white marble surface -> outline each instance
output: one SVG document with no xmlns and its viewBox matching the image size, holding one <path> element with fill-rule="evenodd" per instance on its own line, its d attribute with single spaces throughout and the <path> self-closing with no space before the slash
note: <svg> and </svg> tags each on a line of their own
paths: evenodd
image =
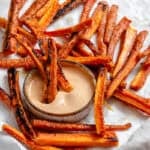
<svg viewBox="0 0 150 150">
<path fill-rule="evenodd" d="M 107 106 L 105 109 L 105 119 L 107 123 L 120 123 L 131 122 L 133 127 L 129 130 L 124 132 L 119 132 L 117 133 L 119 137 L 120 143 L 119 147 L 112 149 L 117 150 L 150 150 L 150 143 L 149 145 L 150 138 L 150 119 L 134 109 L 125 105 L 121 103 L 117 100 L 109 100 L 109 104 L 113 110 L 109 110 Z M 150 31 L 150 15 L 149 17 L 150 11 L 149 7 L 150 5 L 150 0 L 107 0 L 111 4 L 119 4 L 119 13 L 118 20 L 123 16 L 127 16 L 133 21 L 132 24 L 135 27 L 140 30 L 146 29 Z M 26 149 L 22 145 L 15 140 L 4 133 L 0 133 L 0 150 L 21 150 Z M 79 14 L 83 8 L 81 7 L 72 12 L 72 13 L 65 16 L 63 20 L 64 21 L 60 20 L 48 29 L 60 28 L 65 26 L 69 26 L 78 22 Z M 14 117 L 10 110 L 8 110 L 0 101 L 0 122 L 6 122 L 16 127 L 16 125 Z M 0 0 L 0 16 L 7 17 L 8 8 L 10 0 Z M 0 70 L 0 86 L 8 91 L 6 71 L 4 70 Z M 149 88 L 150 82 L 150 77 L 143 89 L 139 91 L 139 94 L 146 97 L 150 97 L 150 92 Z M 93 113 L 92 109 L 89 115 L 83 122 L 92 123 L 94 122 Z M 133 77 L 136 72 L 138 67 L 131 73 L 128 79 L 129 82 Z M 145 48 L 149 44 L 150 40 L 150 35 L 145 42 Z M 3 35 L 3 31 L 0 31 L 0 39 Z M 33 0 L 28 0 L 27 7 Z M 21 83 L 24 81 L 22 77 Z M 20 74 L 23 76 L 25 75 L 22 73 Z M 100 150 L 100 148 L 96 148 L 98 149 Z"/>
</svg>

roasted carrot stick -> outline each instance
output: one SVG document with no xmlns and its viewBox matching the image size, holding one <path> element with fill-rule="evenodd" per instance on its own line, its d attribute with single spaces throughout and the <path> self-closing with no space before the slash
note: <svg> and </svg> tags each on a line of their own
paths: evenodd
<svg viewBox="0 0 150 150">
<path fill-rule="evenodd" d="M 108 89 L 106 93 L 106 98 L 110 98 L 113 94 L 116 89 L 117 89 L 121 82 L 122 81 L 124 80 L 133 69 L 136 65 L 139 60 L 138 57 L 137 59 L 140 49 L 141 49 L 145 39 L 148 33 L 147 31 L 143 31 L 139 33 L 136 39 L 136 41 L 132 51 L 128 59 L 126 64 L 125 64 L 123 68 L 116 76 L 112 81 L 110 85 L 109 84 Z"/>
<path fill-rule="evenodd" d="M 47 131 L 47 132 L 51 131 L 55 131 L 59 132 L 60 130 L 60 132 L 66 131 L 70 132 L 68 131 L 94 131 L 95 133 L 96 129 L 96 126 L 92 124 L 83 124 L 75 123 L 77 124 L 69 123 L 60 123 L 54 122 L 43 120 L 32 120 L 32 126 L 36 129 L 42 131 Z M 105 130 L 108 131 L 121 131 L 129 129 L 131 127 L 131 123 L 125 123 L 127 124 L 119 125 L 105 125 Z"/>
<path fill-rule="evenodd" d="M 131 27 L 128 27 L 127 32 L 126 30 L 125 36 L 123 40 L 123 45 L 122 45 L 119 53 L 120 53 L 118 56 L 117 61 L 115 67 L 113 71 L 113 75 L 111 76 L 115 77 L 116 75 L 120 70 L 123 66 L 125 62 L 126 59 L 127 61 L 127 58 L 130 53 L 132 49 L 133 48 L 137 33 L 137 30 Z"/>
<path fill-rule="evenodd" d="M 104 39 L 104 41 L 107 45 L 109 43 L 113 32 L 114 28 L 116 24 L 118 9 L 118 5 L 112 5 L 108 14 L 106 28 Z"/>
<path fill-rule="evenodd" d="M 103 12 L 105 9 L 105 3 L 103 2 L 99 2 L 99 3 L 93 14 L 91 18 L 92 20 L 92 25 L 82 33 L 81 38 L 83 39 L 87 39 L 89 40 L 97 30 L 102 18 Z M 81 41 L 78 45 L 78 48 L 80 52 L 85 51 L 86 54 L 87 51 L 83 49 L 84 45 Z M 88 56 L 88 53 L 87 54 Z"/>
<path fill-rule="evenodd" d="M 144 64 L 143 63 L 139 71 L 136 75 L 132 81 L 130 85 L 130 89 L 131 88 L 135 90 L 138 90 L 142 88 L 144 86 L 144 82 L 145 83 L 150 72 L 150 67 L 146 68 L 143 67 Z M 145 62 L 146 62 L 150 61 L 150 57 L 148 57 Z"/>
<path fill-rule="evenodd" d="M 17 32 L 17 28 L 15 27 L 19 25 L 18 17 L 19 13 L 19 12 L 26 0 L 11 0 L 10 8 L 9 9 L 9 13 L 7 27 L 5 33 L 5 35 L 3 43 L 3 50 L 8 51 L 11 53 L 15 52 L 17 47 L 17 42 L 14 37 L 11 36 L 11 34 L 16 34 Z"/>
<path fill-rule="evenodd" d="M 99 51 L 101 55 L 106 55 L 107 51 L 107 47 L 105 43 L 104 42 L 104 37 L 106 25 L 108 12 L 109 7 L 107 3 L 106 2 L 105 9 L 103 12 L 103 14 L 99 27 L 98 26 L 97 39 L 97 43 Z"/>
<path fill-rule="evenodd" d="M 57 50 L 54 40 L 50 40 L 49 42 L 50 48 L 49 55 L 50 59 L 49 57 L 50 61 L 49 59 L 50 62 L 48 62 L 47 70 L 48 86 L 47 84 L 48 92 L 47 90 L 48 95 L 47 99 L 49 103 L 53 101 L 55 98 L 57 94 L 57 67 L 58 69 L 57 64 Z"/>
<path fill-rule="evenodd" d="M 85 4 L 84 5 L 84 6 L 83 10 L 81 14 L 80 21 L 81 22 L 85 21 L 88 17 L 89 19 L 89 15 L 92 8 L 96 0 L 87 0 Z"/>
<path fill-rule="evenodd" d="M 81 63 L 87 65 L 95 66 L 99 65 L 103 65 L 109 68 L 112 67 L 111 61 L 110 57 L 104 56 L 106 57 L 100 56 L 86 57 L 75 57 L 69 56 L 65 59 L 67 60 L 76 62 Z"/>
<path fill-rule="evenodd" d="M 70 92 L 73 88 L 69 82 L 66 78 L 61 67 L 61 64 L 58 62 L 57 74 L 58 86 L 60 89 L 65 91 L 66 92 Z"/>
<path fill-rule="evenodd" d="M 28 139 L 20 132 L 16 129 L 8 125 L 3 125 L 3 131 L 4 131 L 13 137 L 26 146 L 30 149 L 33 150 L 61 150 L 61 149 L 49 146 L 41 146 L 37 145 L 32 141 Z"/>
<path fill-rule="evenodd" d="M 5 29 L 7 26 L 7 20 L 4 18 L 0 17 L 0 27 Z"/>
<path fill-rule="evenodd" d="M 110 147 L 117 146 L 118 144 L 118 140 L 114 132 L 112 132 L 108 131 L 110 132 L 105 132 L 105 135 L 103 137 L 96 134 L 88 133 L 69 133 L 71 134 L 61 133 L 50 134 L 46 133 L 39 133 L 37 137 L 34 139 L 35 143 L 39 144 L 40 145 L 51 145 L 56 146 L 54 145 L 68 147 L 72 146 L 77 147 L 75 146 L 88 147 L 98 146 L 105 147 Z"/>
<path fill-rule="evenodd" d="M 103 69 L 100 69 L 97 80 L 96 88 L 95 92 L 94 103 L 94 110 L 95 118 L 96 126 L 96 130 L 97 134 L 101 134 L 103 133 L 105 129 L 104 124 L 103 108 L 104 100 L 104 96 L 106 84 L 106 80 L 107 70 L 106 68 L 101 68 Z"/>
<path fill-rule="evenodd" d="M 12 108 L 11 104 L 11 100 L 8 94 L 1 88 L 0 89 L 0 99 L 7 107 L 11 109 Z"/>
<path fill-rule="evenodd" d="M 129 25 L 131 22 L 128 18 L 124 17 L 120 20 L 120 21 L 114 28 L 111 39 L 110 38 L 110 42 L 108 46 L 108 55 L 112 57 L 113 59 L 114 53 L 115 48 L 117 44 L 117 43 L 119 40 L 122 34 L 126 31 L 129 26 Z"/>
<path fill-rule="evenodd" d="M 66 28 L 62 29 L 59 29 L 55 31 L 50 31 L 46 32 L 48 31 L 44 32 L 44 33 L 49 36 L 62 36 L 69 35 L 75 33 L 76 33 L 87 28 L 91 25 L 92 21 L 93 20 L 89 19 L 85 21 L 71 27 Z"/>
<path fill-rule="evenodd" d="M 116 90 L 113 96 L 114 96 L 118 99 L 124 102 L 125 103 L 126 103 L 132 106 L 133 107 L 137 108 L 136 109 L 140 110 L 145 113 L 149 115 L 150 115 L 150 104 L 148 99 L 144 99 L 144 98 L 139 96 L 132 92 L 128 90 L 118 90 L 120 89 Z"/>
<path fill-rule="evenodd" d="M 43 77 L 44 80 L 46 80 L 45 72 L 42 64 L 34 53 L 33 52 L 31 47 L 30 49 L 30 46 L 23 42 L 22 41 L 18 35 L 15 35 L 15 37 L 20 44 L 24 47 L 25 47 L 25 48 L 28 52 L 31 57 L 37 66 L 37 68 L 38 68 L 40 72 L 42 77 Z"/>
<path fill-rule="evenodd" d="M 72 50 L 71 53 L 72 56 L 77 57 L 81 57 L 82 55 L 78 52 L 74 50 Z"/>
</svg>

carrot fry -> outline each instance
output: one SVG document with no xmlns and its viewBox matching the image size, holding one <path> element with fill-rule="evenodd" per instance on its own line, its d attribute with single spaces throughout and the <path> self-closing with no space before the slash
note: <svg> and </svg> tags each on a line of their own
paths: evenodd
<svg viewBox="0 0 150 150">
<path fill-rule="evenodd" d="M 49 58 L 50 56 L 49 60 L 50 58 L 48 65 L 46 69 L 47 71 L 48 83 L 47 88 L 48 86 L 48 95 L 47 99 L 49 103 L 53 101 L 55 99 L 57 92 L 57 51 L 55 43 L 52 39 L 49 44 L 50 45 L 50 49 L 49 54 L 50 52 L 49 56 L 50 54 Z"/>
<path fill-rule="evenodd" d="M 74 50 L 72 50 L 71 53 L 72 56 L 77 57 L 81 57 L 82 55 L 78 52 Z"/>
<path fill-rule="evenodd" d="M 79 37 L 76 35 L 69 41 L 70 42 L 65 43 L 61 49 L 59 50 L 58 54 L 59 58 L 66 58 L 72 50 L 75 45 L 76 44 Z"/>
<path fill-rule="evenodd" d="M 96 126 L 92 124 L 79 124 L 75 123 L 77 124 L 70 123 L 72 124 L 68 123 L 62 123 L 54 122 L 43 120 L 34 120 L 36 119 L 32 120 L 32 126 L 36 129 L 40 131 L 48 131 L 46 132 L 54 131 L 61 132 L 66 131 L 70 132 L 68 131 L 96 131 Z M 104 126 L 106 131 L 121 131 L 129 129 L 131 126 L 130 122 L 122 125 L 106 125 Z"/>
<path fill-rule="evenodd" d="M 143 67 L 144 63 L 141 67 L 141 68 L 132 81 L 130 85 L 130 88 L 136 90 L 137 90 L 141 89 L 144 85 L 144 83 L 145 83 L 150 72 L 150 67 L 146 68 Z M 146 62 L 150 61 L 150 57 L 148 57 L 145 62 Z"/>
<path fill-rule="evenodd" d="M 108 14 L 106 26 L 106 29 L 104 39 L 104 41 L 107 45 L 109 43 L 113 32 L 114 28 L 116 24 L 118 10 L 118 6 L 116 5 L 112 5 Z"/>
<path fill-rule="evenodd" d="M 81 14 L 80 21 L 81 22 L 85 21 L 88 17 L 89 19 L 89 14 L 96 0 L 87 0 L 85 4 L 84 3 L 84 7 L 83 10 Z"/>
<path fill-rule="evenodd" d="M 11 104 L 13 108 L 16 118 L 17 123 L 24 135 L 30 139 L 34 137 L 35 137 L 36 134 L 35 133 L 29 121 L 26 113 L 23 106 L 20 93 L 19 84 L 19 75 L 17 71 L 16 73 L 14 69 L 10 69 L 9 71 L 8 69 L 8 78 L 10 91 L 11 101 L 12 103 Z"/>
<path fill-rule="evenodd" d="M 105 3 L 103 2 L 99 2 L 99 3 L 93 14 L 91 18 L 92 20 L 92 25 L 82 33 L 81 38 L 83 39 L 87 39 L 89 40 L 93 35 L 96 31 L 97 30 L 102 18 L 103 11 L 105 10 Z M 78 48 L 80 52 L 80 49 L 83 49 L 84 45 L 83 43 L 79 43 Z M 84 50 L 85 52 L 86 54 L 86 50 Z"/>
<path fill-rule="evenodd" d="M 136 65 L 139 60 L 138 61 L 138 57 L 137 59 L 140 49 L 141 49 L 145 39 L 148 33 L 147 31 L 143 31 L 139 33 L 136 39 L 136 41 L 133 49 L 128 59 L 126 64 L 125 64 L 123 68 L 116 76 L 112 81 L 110 85 L 109 84 L 108 89 L 106 93 L 106 98 L 110 98 L 113 94 L 116 89 L 117 89 L 121 82 L 122 81 L 124 80 L 133 69 Z"/>
<path fill-rule="evenodd" d="M 66 92 L 70 92 L 73 88 L 67 79 L 66 79 L 61 67 L 61 65 L 58 61 L 57 75 L 58 84 L 59 88 L 65 91 Z"/>
<path fill-rule="evenodd" d="M 25 47 L 25 48 L 28 52 L 31 57 L 37 66 L 37 68 L 38 68 L 40 72 L 42 77 L 44 78 L 42 79 L 46 79 L 45 72 L 42 64 L 37 57 L 37 55 L 36 57 L 32 50 L 26 43 L 22 42 L 22 41 L 18 35 L 15 35 L 15 37 L 20 44 L 24 47 Z"/>
<path fill-rule="evenodd" d="M 105 56 L 106 57 L 100 56 L 86 57 L 75 57 L 69 56 L 65 59 L 67 60 L 80 63 L 85 65 L 89 65 L 94 66 L 103 65 L 109 68 L 109 69 L 113 67 L 111 63 L 111 59 L 110 58 Z"/>
<path fill-rule="evenodd" d="M 40 146 L 35 144 L 34 142 L 27 139 L 26 138 L 23 134 L 16 129 L 8 125 L 3 125 L 3 131 L 4 131 L 13 137 L 26 146 L 30 149 L 33 150 L 61 150 L 61 149 L 49 146 Z"/>
<path fill-rule="evenodd" d="M 119 40 L 122 34 L 126 31 L 129 26 L 129 25 L 131 22 L 128 18 L 124 17 L 120 20 L 120 21 L 114 28 L 111 39 L 110 38 L 110 42 L 108 46 L 108 55 L 112 57 L 113 59 L 114 53 L 115 48 L 117 44 L 117 43 Z"/>
<path fill-rule="evenodd" d="M 11 53 L 15 52 L 17 47 L 17 43 L 15 39 L 13 39 L 15 38 L 10 35 L 12 34 L 16 34 L 17 32 L 16 26 L 20 25 L 19 24 L 18 18 L 19 12 L 23 5 L 26 1 L 27 0 L 11 0 L 10 8 L 9 9 L 9 13 L 7 26 L 4 39 L 3 44 L 3 50 L 8 51 Z"/>
<path fill-rule="evenodd" d="M 69 133 L 71 134 L 59 133 L 52 134 L 44 133 L 39 133 L 37 137 L 34 139 L 35 143 L 39 144 L 40 145 L 51 145 L 55 146 L 55 145 L 59 146 L 68 147 L 72 146 L 77 147 L 75 146 L 86 147 L 100 146 L 103 147 L 110 147 L 117 146 L 118 144 L 118 140 L 114 132 L 109 131 L 108 133 L 107 131 L 103 137 L 96 134 L 88 133 L 82 134 L 84 133 Z"/>
<path fill-rule="evenodd" d="M 98 29 L 97 36 L 97 40 L 98 48 L 101 54 L 102 55 L 106 55 L 107 51 L 107 47 L 105 43 L 104 42 L 104 37 L 106 25 L 108 12 L 109 7 L 107 3 L 105 5 L 105 10 L 103 11 L 103 15 L 99 26 Z"/>
<path fill-rule="evenodd" d="M 43 7 L 48 0 L 35 0 L 32 4 L 22 16 L 21 16 L 20 20 L 23 21 L 27 19 L 33 18 L 33 17 L 39 9 Z"/>
<path fill-rule="evenodd" d="M 44 33 L 49 36 L 62 36 L 69 35 L 75 33 L 76 33 L 87 28 L 91 25 L 92 21 L 93 20 L 89 19 L 85 21 L 78 24 L 74 26 L 62 29 L 59 29 L 55 31 L 51 31 L 45 32 Z"/>
<path fill-rule="evenodd" d="M 5 29 L 7 26 L 7 20 L 4 18 L 0 17 L 0 27 Z"/>
<path fill-rule="evenodd" d="M 104 97 L 106 82 L 106 78 L 107 70 L 106 68 L 102 68 L 99 72 L 96 86 L 94 101 L 94 106 L 95 116 L 96 128 L 97 134 L 101 134 L 103 133 L 105 129 L 104 124 L 103 108 L 104 101 Z"/>
<path fill-rule="evenodd" d="M 61 6 L 60 4 L 60 8 L 57 13 L 53 19 L 53 22 L 66 14 L 77 7 L 81 4 L 82 4 L 86 1 L 84 0 L 66 0 Z"/>
<path fill-rule="evenodd" d="M 1 87 L 0 90 L 0 99 L 7 107 L 11 109 L 12 108 L 11 103 L 11 101 L 9 96 Z"/>
<path fill-rule="evenodd" d="M 125 103 L 126 103 L 132 106 L 133 107 L 134 107 L 139 110 L 140 110 L 145 113 L 149 115 L 150 115 L 150 105 L 149 100 L 139 96 L 132 92 L 128 90 L 116 90 L 113 96 L 114 96 L 118 99 L 124 102 Z"/>
<path fill-rule="evenodd" d="M 120 55 L 119 53 L 118 57 L 113 73 L 113 77 L 117 76 L 116 75 L 120 70 L 123 66 L 125 62 L 125 61 L 130 53 L 132 49 L 133 48 L 137 33 L 137 30 L 133 29 L 135 28 L 129 27 L 128 27 L 127 31 L 126 31 L 124 39 L 123 44 L 120 50 Z"/>
</svg>

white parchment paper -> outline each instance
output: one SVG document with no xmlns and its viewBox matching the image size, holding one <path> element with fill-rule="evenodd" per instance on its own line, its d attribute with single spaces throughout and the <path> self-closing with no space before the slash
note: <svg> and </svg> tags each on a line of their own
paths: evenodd
<svg viewBox="0 0 150 150">
<path fill-rule="evenodd" d="M 127 131 L 117 133 L 119 138 L 120 143 L 118 147 L 109 149 L 112 150 L 149 150 L 150 148 L 150 119 L 131 107 L 121 103 L 117 100 L 113 99 L 108 102 L 108 103 L 104 110 L 105 114 L 105 121 L 108 123 L 119 124 L 128 122 L 132 122 L 132 128 Z M 108 0 L 108 4 L 119 4 L 119 12 L 118 21 L 121 17 L 125 16 L 129 17 L 133 21 L 132 25 L 139 30 L 146 29 L 150 31 L 150 0 Z M 69 26 L 78 23 L 78 21 L 82 7 L 79 7 L 68 14 L 60 20 L 53 24 L 49 29 L 56 29 Z M 22 145 L 12 138 L 4 133 L 0 133 L 0 150 L 23 150 L 25 149 Z M 5 106 L 0 102 L 0 122 L 5 122 L 17 128 L 15 119 L 11 111 Z M 0 16 L 7 18 L 7 16 L 10 0 L 0 0 Z M 0 70 L 0 86 L 8 92 L 7 78 L 6 74 L 6 70 Z M 150 97 L 150 87 L 149 89 L 150 81 L 150 76 L 145 85 L 138 93 L 145 97 Z M 83 122 L 90 123 L 94 123 L 93 113 L 92 109 L 89 115 Z M 128 78 L 128 83 L 133 78 L 139 66 L 138 64 L 136 68 Z M 31 4 L 33 0 L 28 0 L 27 4 L 23 9 L 23 11 Z M 0 30 L 0 46 L 2 42 L 3 32 L 4 31 Z M 20 83 L 23 84 L 23 79 L 25 75 L 23 71 L 19 74 L 22 76 Z M 146 47 L 150 42 L 150 35 L 146 41 L 144 47 Z M 103 148 L 92 148 L 101 150 Z M 111 109 L 108 109 L 108 105 L 111 106 Z"/>
</svg>

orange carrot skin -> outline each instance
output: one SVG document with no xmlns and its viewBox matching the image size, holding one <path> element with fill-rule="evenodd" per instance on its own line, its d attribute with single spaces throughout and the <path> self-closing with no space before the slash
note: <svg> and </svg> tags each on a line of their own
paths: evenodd
<svg viewBox="0 0 150 150">
<path fill-rule="evenodd" d="M 119 40 L 123 32 L 126 31 L 126 30 L 131 22 L 128 18 L 124 17 L 125 18 L 122 18 L 120 22 L 116 25 L 112 34 L 112 36 L 110 40 L 110 42 L 108 48 L 108 55 L 112 57 L 113 58 L 116 45 L 117 45 L 117 43 Z"/>
<path fill-rule="evenodd" d="M 118 5 L 112 5 L 108 14 L 106 28 L 104 39 L 104 41 L 107 45 L 109 43 L 113 32 L 114 28 L 116 24 L 118 9 L 119 8 Z"/>
</svg>

